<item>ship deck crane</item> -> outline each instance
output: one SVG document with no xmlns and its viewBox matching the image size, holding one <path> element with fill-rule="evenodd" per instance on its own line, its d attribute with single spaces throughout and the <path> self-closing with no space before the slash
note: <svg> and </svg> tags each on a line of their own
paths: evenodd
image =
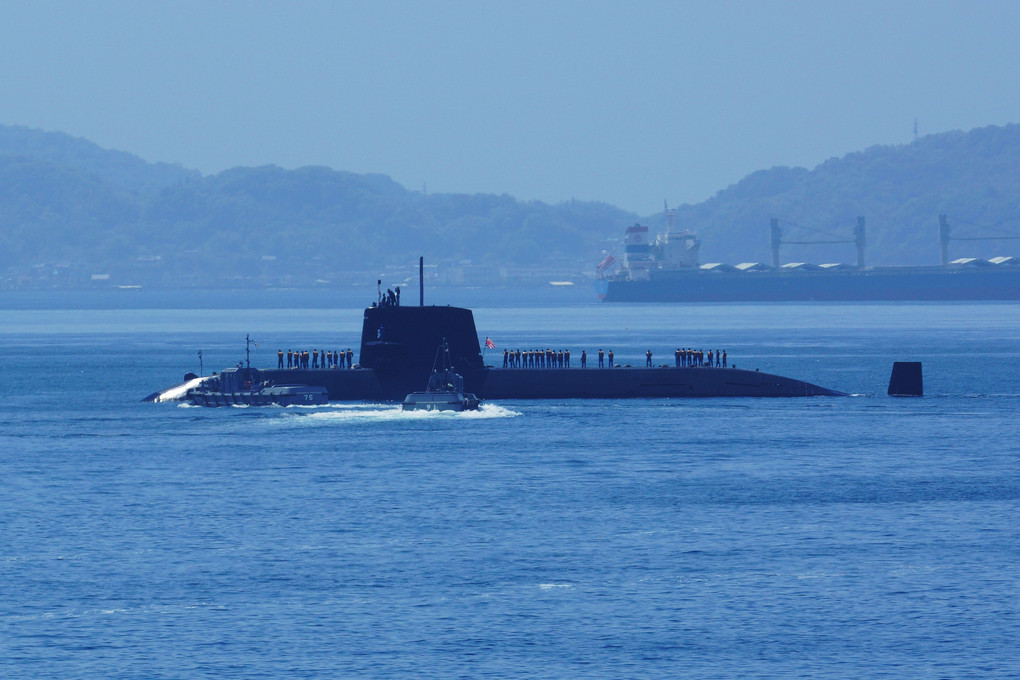
<svg viewBox="0 0 1020 680">
<path fill-rule="evenodd" d="M 941 265 L 945 266 L 949 264 L 948 248 L 950 240 L 962 241 L 991 240 L 1015 240 L 1020 239 L 1020 235 L 966 236 L 951 236 L 951 230 L 946 214 L 940 214 L 938 231 L 940 248 L 940 261 Z"/>
<path fill-rule="evenodd" d="M 864 253 L 865 243 L 865 220 L 864 216 L 859 216 L 854 231 L 854 238 L 849 240 L 827 240 L 797 241 L 783 240 L 778 218 L 772 218 L 770 226 L 770 238 L 772 254 L 772 263 L 775 268 L 780 267 L 780 248 L 782 244 L 797 245 L 836 244 L 852 243 L 856 245 L 857 251 L 857 267 L 863 269 L 865 265 Z"/>
</svg>

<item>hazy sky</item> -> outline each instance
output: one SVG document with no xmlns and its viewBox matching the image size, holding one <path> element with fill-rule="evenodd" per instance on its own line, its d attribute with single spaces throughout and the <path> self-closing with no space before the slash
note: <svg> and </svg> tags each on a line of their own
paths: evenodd
<svg viewBox="0 0 1020 680">
<path fill-rule="evenodd" d="M 326 165 L 343 171 L 384 173 L 413 190 L 427 184 L 429 192 L 504 192 L 524 200 L 600 200 L 645 214 L 660 210 L 664 198 L 675 204 L 701 201 L 752 171 L 777 165 L 807 166 L 876 144 L 911 142 L 915 117 L 921 135 L 1020 120 L 1020 2 L 1014 1 L 681 2 L 527 1 L 340 2 L 92 1 L 3 0 L 0 4 L 0 122 L 65 132 L 154 161 L 170 161 L 211 174 L 236 165 Z"/>
</svg>

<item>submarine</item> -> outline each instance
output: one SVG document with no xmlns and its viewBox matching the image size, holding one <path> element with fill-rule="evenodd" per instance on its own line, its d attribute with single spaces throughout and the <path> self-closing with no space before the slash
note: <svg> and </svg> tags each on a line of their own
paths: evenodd
<svg viewBox="0 0 1020 680">
<path fill-rule="evenodd" d="M 484 400 L 667 398 L 847 396 L 843 393 L 796 379 L 753 370 L 702 366 L 667 367 L 547 368 L 502 368 L 485 366 L 472 311 L 466 308 L 424 305 L 423 262 L 419 262 L 419 306 L 401 305 L 383 296 L 364 311 L 358 365 L 352 368 L 259 369 L 263 379 L 280 384 L 297 384 L 324 387 L 330 401 L 400 402 L 428 381 L 434 366 L 435 348 L 446 343 L 452 368 L 463 377 L 463 390 Z M 200 387 L 206 378 L 189 375 L 190 382 L 151 394 L 142 401 L 184 401 L 189 391 Z"/>
</svg>

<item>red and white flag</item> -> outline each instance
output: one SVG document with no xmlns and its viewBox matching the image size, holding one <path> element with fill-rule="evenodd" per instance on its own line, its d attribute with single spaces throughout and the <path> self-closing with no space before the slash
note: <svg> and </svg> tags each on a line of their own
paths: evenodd
<svg viewBox="0 0 1020 680">
<path fill-rule="evenodd" d="M 490 338 L 486 337 L 485 342 L 485 344 L 486 348 L 491 349 L 495 349 L 495 346 L 496 347 L 494 343 Z"/>
</svg>

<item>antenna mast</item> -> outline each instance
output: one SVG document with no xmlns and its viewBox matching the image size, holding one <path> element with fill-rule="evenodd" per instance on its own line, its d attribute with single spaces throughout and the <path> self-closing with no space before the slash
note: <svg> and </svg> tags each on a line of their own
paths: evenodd
<svg viewBox="0 0 1020 680">
<path fill-rule="evenodd" d="M 667 231 L 671 233 L 673 229 L 674 220 L 675 214 L 675 210 L 670 209 L 668 206 L 668 202 L 664 199 L 664 212 L 666 216 L 667 220 Z"/>
</svg>

